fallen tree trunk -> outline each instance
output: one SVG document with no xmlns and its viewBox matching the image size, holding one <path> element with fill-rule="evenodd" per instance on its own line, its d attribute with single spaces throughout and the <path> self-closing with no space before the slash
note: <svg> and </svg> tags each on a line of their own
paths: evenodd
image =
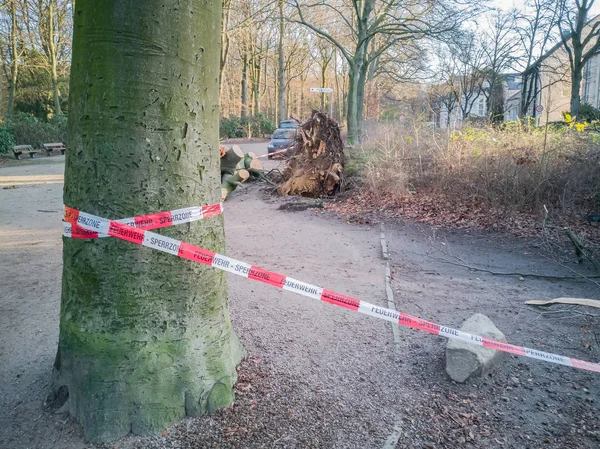
<svg viewBox="0 0 600 449">
<path fill-rule="evenodd" d="M 221 163 L 221 198 L 223 202 L 230 193 L 234 191 L 237 187 L 241 187 L 242 183 L 250 178 L 267 182 L 273 184 L 264 174 L 262 163 L 257 159 L 255 154 L 251 152 L 244 154 L 237 145 L 233 145 L 229 150 L 225 147 L 220 147 Z"/>
<path fill-rule="evenodd" d="M 281 195 L 298 195 L 312 197 L 331 196 L 343 185 L 343 173 L 345 160 L 343 143 L 341 139 L 340 130 L 338 123 L 320 111 L 313 111 L 311 116 L 299 129 L 294 148 L 290 151 L 291 155 L 287 163 L 288 167 L 284 172 L 284 180 L 278 190 Z"/>
<path fill-rule="evenodd" d="M 221 151 L 221 157 L 220 161 L 221 167 L 221 176 L 228 174 L 233 175 L 236 169 L 236 165 L 244 158 L 244 154 L 238 145 L 233 145 L 230 149 L 223 151 L 223 148 Z"/>
<path fill-rule="evenodd" d="M 242 185 L 243 182 L 247 180 L 250 176 L 249 172 L 244 169 L 238 170 L 233 174 L 227 174 L 227 173 L 222 176 L 221 193 L 221 200 L 224 201 L 230 193 L 234 191 L 237 187 Z"/>
</svg>

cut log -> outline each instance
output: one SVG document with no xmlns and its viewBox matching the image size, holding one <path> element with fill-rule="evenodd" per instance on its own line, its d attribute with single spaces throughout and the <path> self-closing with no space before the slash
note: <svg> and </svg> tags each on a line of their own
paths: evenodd
<svg viewBox="0 0 600 449">
<path fill-rule="evenodd" d="M 247 167 L 248 168 L 250 168 L 258 170 L 263 170 L 263 165 L 260 161 L 256 159 L 252 159 Z"/>
<path fill-rule="evenodd" d="M 244 158 L 244 154 L 241 150 L 239 146 L 234 145 L 220 158 L 221 166 L 221 175 L 228 174 L 233 175 L 236 169 L 236 166 L 240 160 Z"/>
<path fill-rule="evenodd" d="M 237 170 L 234 174 L 227 174 L 227 173 L 222 176 L 221 193 L 221 200 L 225 201 L 229 194 L 235 190 L 239 186 L 250 177 L 250 173 L 246 169 Z"/>
<path fill-rule="evenodd" d="M 345 159 L 343 141 L 342 143 L 339 124 L 327 115 L 319 111 L 313 111 L 311 117 L 301 125 L 294 146 L 290 151 L 291 156 L 288 160 L 288 166 L 284 173 L 284 181 L 279 187 L 279 193 L 283 195 L 299 195 L 311 197 L 319 197 L 332 195 L 339 190 L 343 183 L 343 175 Z"/>
</svg>

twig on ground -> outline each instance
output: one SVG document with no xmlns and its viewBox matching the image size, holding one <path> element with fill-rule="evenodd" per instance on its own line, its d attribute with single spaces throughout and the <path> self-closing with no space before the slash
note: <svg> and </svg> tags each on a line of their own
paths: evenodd
<svg viewBox="0 0 600 449">
<path fill-rule="evenodd" d="M 567 235 L 573 244 L 575 249 L 579 264 L 583 263 L 583 257 L 587 258 L 594 266 L 597 272 L 600 272 L 600 263 L 595 260 L 592 256 L 589 250 L 584 246 L 579 238 L 574 234 L 570 228 L 564 228 Z"/>
<path fill-rule="evenodd" d="M 516 276 L 534 278 L 542 279 L 565 280 L 591 279 L 600 278 L 600 275 L 586 276 L 578 273 L 573 270 L 578 275 L 574 276 L 565 276 L 551 275 L 537 274 L 514 272 L 500 272 L 478 267 L 474 267 L 466 263 L 452 261 L 444 258 L 431 256 L 427 254 L 427 256 L 437 261 L 463 267 L 473 271 L 484 272 L 494 275 L 503 276 Z"/>
</svg>

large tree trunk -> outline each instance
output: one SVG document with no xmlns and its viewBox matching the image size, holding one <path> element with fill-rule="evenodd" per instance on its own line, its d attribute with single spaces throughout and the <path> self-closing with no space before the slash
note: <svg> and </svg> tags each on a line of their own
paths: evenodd
<svg viewBox="0 0 600 449">
<path fill-rule="evenodd" d="M 278 71 L 277 75 L 278 85 L 278 121 L 280 122 L 286 119 L 285 90 L 285 80 L 284 57 L 283 43 L 284 41 L 284 34 L 285 28 L 284 28 L 283 5 L 283 0 L 279 0 L 279 11 L 280 15 L 279 20 L 279 31 L 278 54 Z"/>
<path fill-rule="evenodd" d="M 87 1 L 76 2 L 70 94 L 69 135 L 70 148 L 66 158 L 64 204 L 102 217 L 115 218 L 219 202 L 218 94 L 221 0 L 109 0 L 101 2 Z M 236 367 L 243 352 L 230 323 L 227 301 L 227 283 L 223 273 L 172 256 L 111 238 L 89 241 L 64 238 L 59 347 L 54 367 L 53 398 L 68 395 L 70 413 L 82 424 L 86 438 L 91 441 L 108 441 L 132 432 L 136 434 L 154 434 L 187 415 L 199 415 L 232 404 Z M 219 216 L 188 226 L 165 228 L 161 233 L 223 253 L 224 249 L 223 219 Z"/>
</svg>

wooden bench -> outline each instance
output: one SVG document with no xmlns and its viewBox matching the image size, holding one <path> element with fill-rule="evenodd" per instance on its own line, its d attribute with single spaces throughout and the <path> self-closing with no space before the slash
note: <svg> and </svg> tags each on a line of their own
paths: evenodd
<svg viewBox="0 0 600 449">
<path fill-rule="evenodd" d="M 39 152 L 35 150 L 34 150 L 32 146 L 30 145 L 16 145 L 18 146 L 14 146 L 13 151 L 14 155 L 17 160 L 19 160 L 21 155 L 23 154 L 27 154 L 31 157 L 29 158 L 34 158 L 35 154 Z"/>
<path fill-rule="evenodd" d="M 66 150 L 66 146 L 62 142 L 58 142 L 56 143 L 46 143 L 42 144 L 43 148 L 47 151 L 48 156 L 50 156 L 51 155 L 53 151 L 60 151 L 62 155 L 64 155 Z"/>
</svg>

